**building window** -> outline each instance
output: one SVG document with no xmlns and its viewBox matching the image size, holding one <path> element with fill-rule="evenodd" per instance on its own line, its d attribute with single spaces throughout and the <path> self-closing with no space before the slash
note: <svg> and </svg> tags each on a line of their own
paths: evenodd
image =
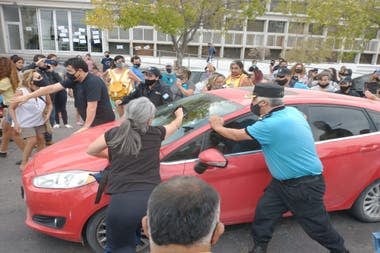
<svg viewBox="0 0 380 253">
<path fill-rule="evenodd" d="M 100 29 L 96 28 L 92 28 L 90 29 L 91 37 L 91 52 L 102 52 L 102 31 Z"/>
<path fill-rule="evenodd" d="M 119 31 L 120 35 L 119 39 L 124 40 L 128 40 L 130 39 L 129 30 L 130 29 L 127 29 L 119 28 Z"/>
<path fill-rule="evenodd" d="M 58 50 L 63 51 L 69 51 L 70 49 L 69 27 L 68 22 L 68 15 L 67 11 L 59 10 L 57 10 L 56 13 L 57 34 L 58 44 Z"/>
<path fill-rule="evenodd" d="M 248 20 L 247 25 L 247 31 L 262 32 L 264 32 L 264 28 L 265 22 L 264 20 Z"/>
<path fill-rule="evenodd" d="M 18 24 L 9 24 L 7 25 L 8 27 L 9 41 L 9 45 L 10 49 L 15 50 L 21 50 L 21 46 L 20 31 L 20 25 Z"/>
<path fill-rule="evenodd" d="M 109 42 L 109 50 L 112 54 L 119 55 L 126 54 L 130 54 L 130 52 L 129 43 L 115 42 Z"/>
<path fill-rule="evenodd" d="M 87 29 L 86 25 L 81 21 L 85 19 L 85 12 L 83 11 L 73 11 L 71 12 L 72 26 L 73 49 L 75 51 L 88 51 L 88 46 Z"/>
<path fill-rule="evenodd" d="M 118 27 L 111 30 L 109 30 L 108 37 L 110 39 L 119 39 L 119 28 Z"/>
<path fill-rule="evenodd" d="M 241 48 L 231 48 L 225 47 L 224 49 L 224 53 L 223 57 L 236 59 L 240 59 L 241 55 Z"/>
<path fill-rule="evenodd" d="M 304 23 L 294 22 L 290 22 L 289 24 L 289 28 L 288 33 L 295 34 L 304 34 L 305 25 Z"/>
<path fill-rule="evenodd" d="M 36 12 L 36 8 L 30 7 L 21 7 L 21 13 L 23 24 L 24 49 L 39 49 L 39 38 L 37 20 Z"/>
<path fill-rule="evenodd" d="M 314 35 L 323 35 L 323 26 L 315 24 L 309 24 L 308 30 L 309 34 Z"/>
<path fill-rule="evenodd" d="M 268 32 L 273 33 L 284 33 L 285 31 L 285 22 L 283 21 L 269 21 L 268 26 Z"/>
<path fill-rule="evenodd" d="M 44 50 L 55 50 L 55 43 L 54 24 L 54 20 L 53 11 L 51 10 L 42 10 L 40 11 L 41 15 L 41 24 L 42 32 L 41 30 L 42 36 L 42 46 Z M 66 34 L 68 34 L 68 31 L 66 31 Z"/>
<path fill-rule="evenodd" d="M 3 10 L 5 21 L 12 22 L 18 22 L 20 21 L 19 17 L 19 13 L 18 8 L 17 6 L 3 5 Z"/>
</svg>

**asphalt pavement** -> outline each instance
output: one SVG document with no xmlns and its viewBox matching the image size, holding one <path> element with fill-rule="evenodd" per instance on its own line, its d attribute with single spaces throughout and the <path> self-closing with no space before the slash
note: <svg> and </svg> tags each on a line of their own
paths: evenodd
<svg viewBox="0 0 380 253">
<path fill-rule="evenodd" d="M 68 242 L 35 232 L 27 227 L 24 222 L 26 213 L 25 204 L 20 194 L 21 178 L 21 173 L 15 162 L 20 160 L 20 152 L 12 141 L 9 149 L 7 158 L 0 158 L 0 204 L 0 252 L 17 253 L 23 252 L 34 253 L 88 253 L 92 252 L 88 246 L 84 246 L 79 243 Z M 268 253 L 323 253 L 328 251 L 317 243 L 308 237 L 302 229 L 296 222 L 293 217 L 281 219 L 278 224 L 268 249 Z M 350 216 L 347 211 L 331 213 L 332 222 L 336 229 L 342 234 L 351 253 L 374 253 L 372 236 L 372 232 L 380 231 L 380 223 L 363 223 Z M 252 240 L 250 234 L 250 224 L 241 224 L 226 227 L 226 231 L 218 242 L 213 248 L 213 253 L 246 253 L 252 248 Z M 71 129 L 62 128 L 54 129 L 53 140 L 58 141 L 72 134 L 75 130 L 79 128 L 75 123 L 75 115 L 72 100 L 68 102 L 69 119 L 69 123 L 75 128 Z"/>
</svg>

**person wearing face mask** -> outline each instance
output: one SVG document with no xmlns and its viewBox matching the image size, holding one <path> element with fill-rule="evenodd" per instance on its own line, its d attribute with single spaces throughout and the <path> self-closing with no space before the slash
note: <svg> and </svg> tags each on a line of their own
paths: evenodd
<svg viewBox="0 0 380 253">
<path fill-rule="evenodd" d="M 245 128 L 240 129 L 226 128 L 222 117 L 214 115 L 209 118 L 210 125 L 219 134 L 234 141 L 251 140 L 257 140 L 261 145 L 265 160 L 272 178 L 256 208 L 254 220 L 252 224 L 252 232 L 254 247 L 250 253 L 266 253 L 268 245 L 273 233 L 276 222 L 286 212 L 291 211 L 295 218 L 310 237 L 332 252 L 349 253 L 344 244 L 344 240 L 333 227 L 331 223 L 323 201 L 325 190 L 325 182 L 322 174 L 323 166 L 318 156 L 312 132 L 304 114 L 294 107 L 284 105 L 284 87 L 273 83 L 260 83 L 254 86 L 251 111 L 260 117 L 255 123 Z"/>
<path fill-rule="evenodd" d="M 150 253 L 174 252 L 179 253 L 188 253 L 211 252 L 211 247 L 216 244 L 219 238 L 224 233 L 224 225 L 220 221 L 220 197 L 216 190 L 202 180 L 192 176 L 175 176 L 166 181 L 159 184 L 153 191 L 148 200 L 147 214 L 142 220 L 144 232 L 150 240 Z"/>
<path fill-rule="evenodd" d="M 341 94 L 352 96 L 360 97 L 360 96 L 356 91 L 352 90 L 351 91 L 352 81 L 351 77 L 347 76 L 339 82 L 340 89 L 336 91 L 334 93 Z"/>
<path fill-rule="evenodd" d="M 74 57 L 67 60 L 64 64 L 66 71 L 66 78 L 62 81 L 39 89 L 31 93 L 14 98 L 14 102 L 24 102 L 30 99 L 56 92 L 66 88 L 73 89 L 74 103 L 77 108 L 80 115 L 84 122 L 83 126 L 74 133 L 77 133 L 87 129 L 90 127 L 113 121 L 115 119 L 115 115 L 112 109 L 106 85 L 102 79 L 88 72 L 88 66 L 84 60 L 78 57 Z"/>
<path fill-rule="evenodd" d="M 325 70 L 326 71 L 323 71 L 319 74 L 317 76 L 317 85 L 311 87 L 311 90 L 314 90 L 328 92 L 333 92 L 337 91 L 337 88 L 333 86 L 331 82 L 330 83 L 331 76 L 330 72 Z"/>
<path fill-rule="evenodd" d="M 292 81 L 291 77 L 290 73 L 291 73 L 289 69 L 285 67 L 283 67 L 278 69 L 276 74 L 275 77 L 275 82 L 279 85 L 285 87 L 290 87 L 291 79 Z"/>
<path fill-rule="evenodd" d="M 121 107 L 123 105 L 128 104 L 132 100 L 136 98 L 144 96 L 148 98 L 156 107 L 169 103 L 173 101 L 173 95 L 169 87 L 160 81 L 161 77 L 161 73 L 159 69 L 151 66 L 144 71 L 145 81 L 140 83 L 136 88 L 130 95 L 126 96 L 121 100 L 116 101 L 115 104 Z"/>
<path fill-rule="evenodd" d="M 110 57 L 110 53 L 109 51 L 105 51 L 104 53 L 104 57 L 102 58 L 101 63 L 103 67 L 103 72 L 106 72 L 111 66 L 113 60 L 114 59 Z"/>
<path fill-rule="evenodd" d="M 121 55 L 117 55 L 114 59 L 110 69 L 108 69 L 103 75 L 105 81 L 108 86 L 109 92 L 111 100 L 114 104 L 117 100 L 121 100 L 124 96 L 128 96 L 135 88 L 135 84 L 139 84 L 141 81 L 141 79 L 135 75 L 133 71 L 128 68 L 125 63 L 125 58 Z M 116 107 L 117 112 L 120 118 L 123 115 L 124 111 L 123 107 Z"/>
<path fill-rule="evenodd" d="M 162 79 L 161 77 L 162 82 L 164 82 L 167 86 L 172 87 L 176 82 L 176 75 L 171 64 L 167 63 L 165 67 L 165 72 L 162 73 Z"/>
<path fill-rule="evenodd" d="M 144 77 L 145 77 L 140 68 L 141 64 L 141 58 L 139 56 L 135 55 L 131 57 L 130 61 L 132 65 L 130 68 L 137 77 L 142 81 L 144 81 Z M 135 84 L 136 85 L 137 85 L 136 81 Z"/>
<path fill-rule="evenodd" d="M 52 111 L 52 102 L 49 95 L 41 96 L 29 100 L 24 103 L 12 102 L 9 107 L 9 111 L 14 125 L 14 130 L 25 139 L 22 158 L 20 166 L 20 169 L 23 170 L 30 156 L 35 145 L 37 144 L 37 149 L 38 151 L 45 147 L 45 141 L 44 134 L 46 131 L 46 127 L 45 122 L 49 120 L 50 115 Z M 23 78 L 21 81 L 21 87 L 16 91 L 15 96 L 25 96 L 37 90 L 41 87 L 46 87 L 47 82 L 38 71 L 31 69 L 33 70 L 28 70 L 23 73 Z M 45 114 L 45 108 L 47 109 Z"/>
<path fill-rule="evenodd" d="M 297 82 L 306 84 L 308 80 L 306 73 L 306 70 L 303 64 L 301 63 L 296 63 L 296 64 L 292 66 L 291 71 L 290 69 L 292 78 L 293 79 Z"/>
</svg>

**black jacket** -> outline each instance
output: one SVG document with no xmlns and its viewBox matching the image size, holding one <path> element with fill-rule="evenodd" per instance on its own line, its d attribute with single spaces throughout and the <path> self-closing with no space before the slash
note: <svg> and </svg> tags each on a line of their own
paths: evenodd
<svg viewBox="0 0 380 253">
<path fill-rule="evenodd" d="M 156 107 L 158 107 L 164 104 L 167 104 L 173 101 L 173 95 L 170 89 L 167 85 L 159 81 L 158 81 L 154 84 L 151 86 L 149 86 L 144 83 L 140 83 L 132 93 L 127 96 L 123 97 L 122 101 L 122 105 L 126 104 L 132 100 L 132 99 L 144 96 L 148 98 Z"/>
</svg>

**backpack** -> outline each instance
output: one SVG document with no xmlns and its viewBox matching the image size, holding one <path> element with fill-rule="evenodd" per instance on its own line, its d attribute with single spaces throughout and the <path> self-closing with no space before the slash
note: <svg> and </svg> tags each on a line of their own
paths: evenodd
<svg viewBox="0 0 380 253">
<path fill-rule="evenodd" d="M 133 89 L 133 83 L 131 79 L 127 76 L 128 70 L 123 70 L 119 78 L 120 79 L 116 79 L 115 73 L 111 70 L 110 72 L 109 70 L 111 81 L 110 80 L 109 91 L 109 95 L 112 101 L 120 100 L 125 96 L 129 95 L 129 94 Z M 123 78 L 123 76 L 125 76 L 124 80 L 126 80 L 126 84 L 125 84 L 121 81 Z"/>
</svg>

